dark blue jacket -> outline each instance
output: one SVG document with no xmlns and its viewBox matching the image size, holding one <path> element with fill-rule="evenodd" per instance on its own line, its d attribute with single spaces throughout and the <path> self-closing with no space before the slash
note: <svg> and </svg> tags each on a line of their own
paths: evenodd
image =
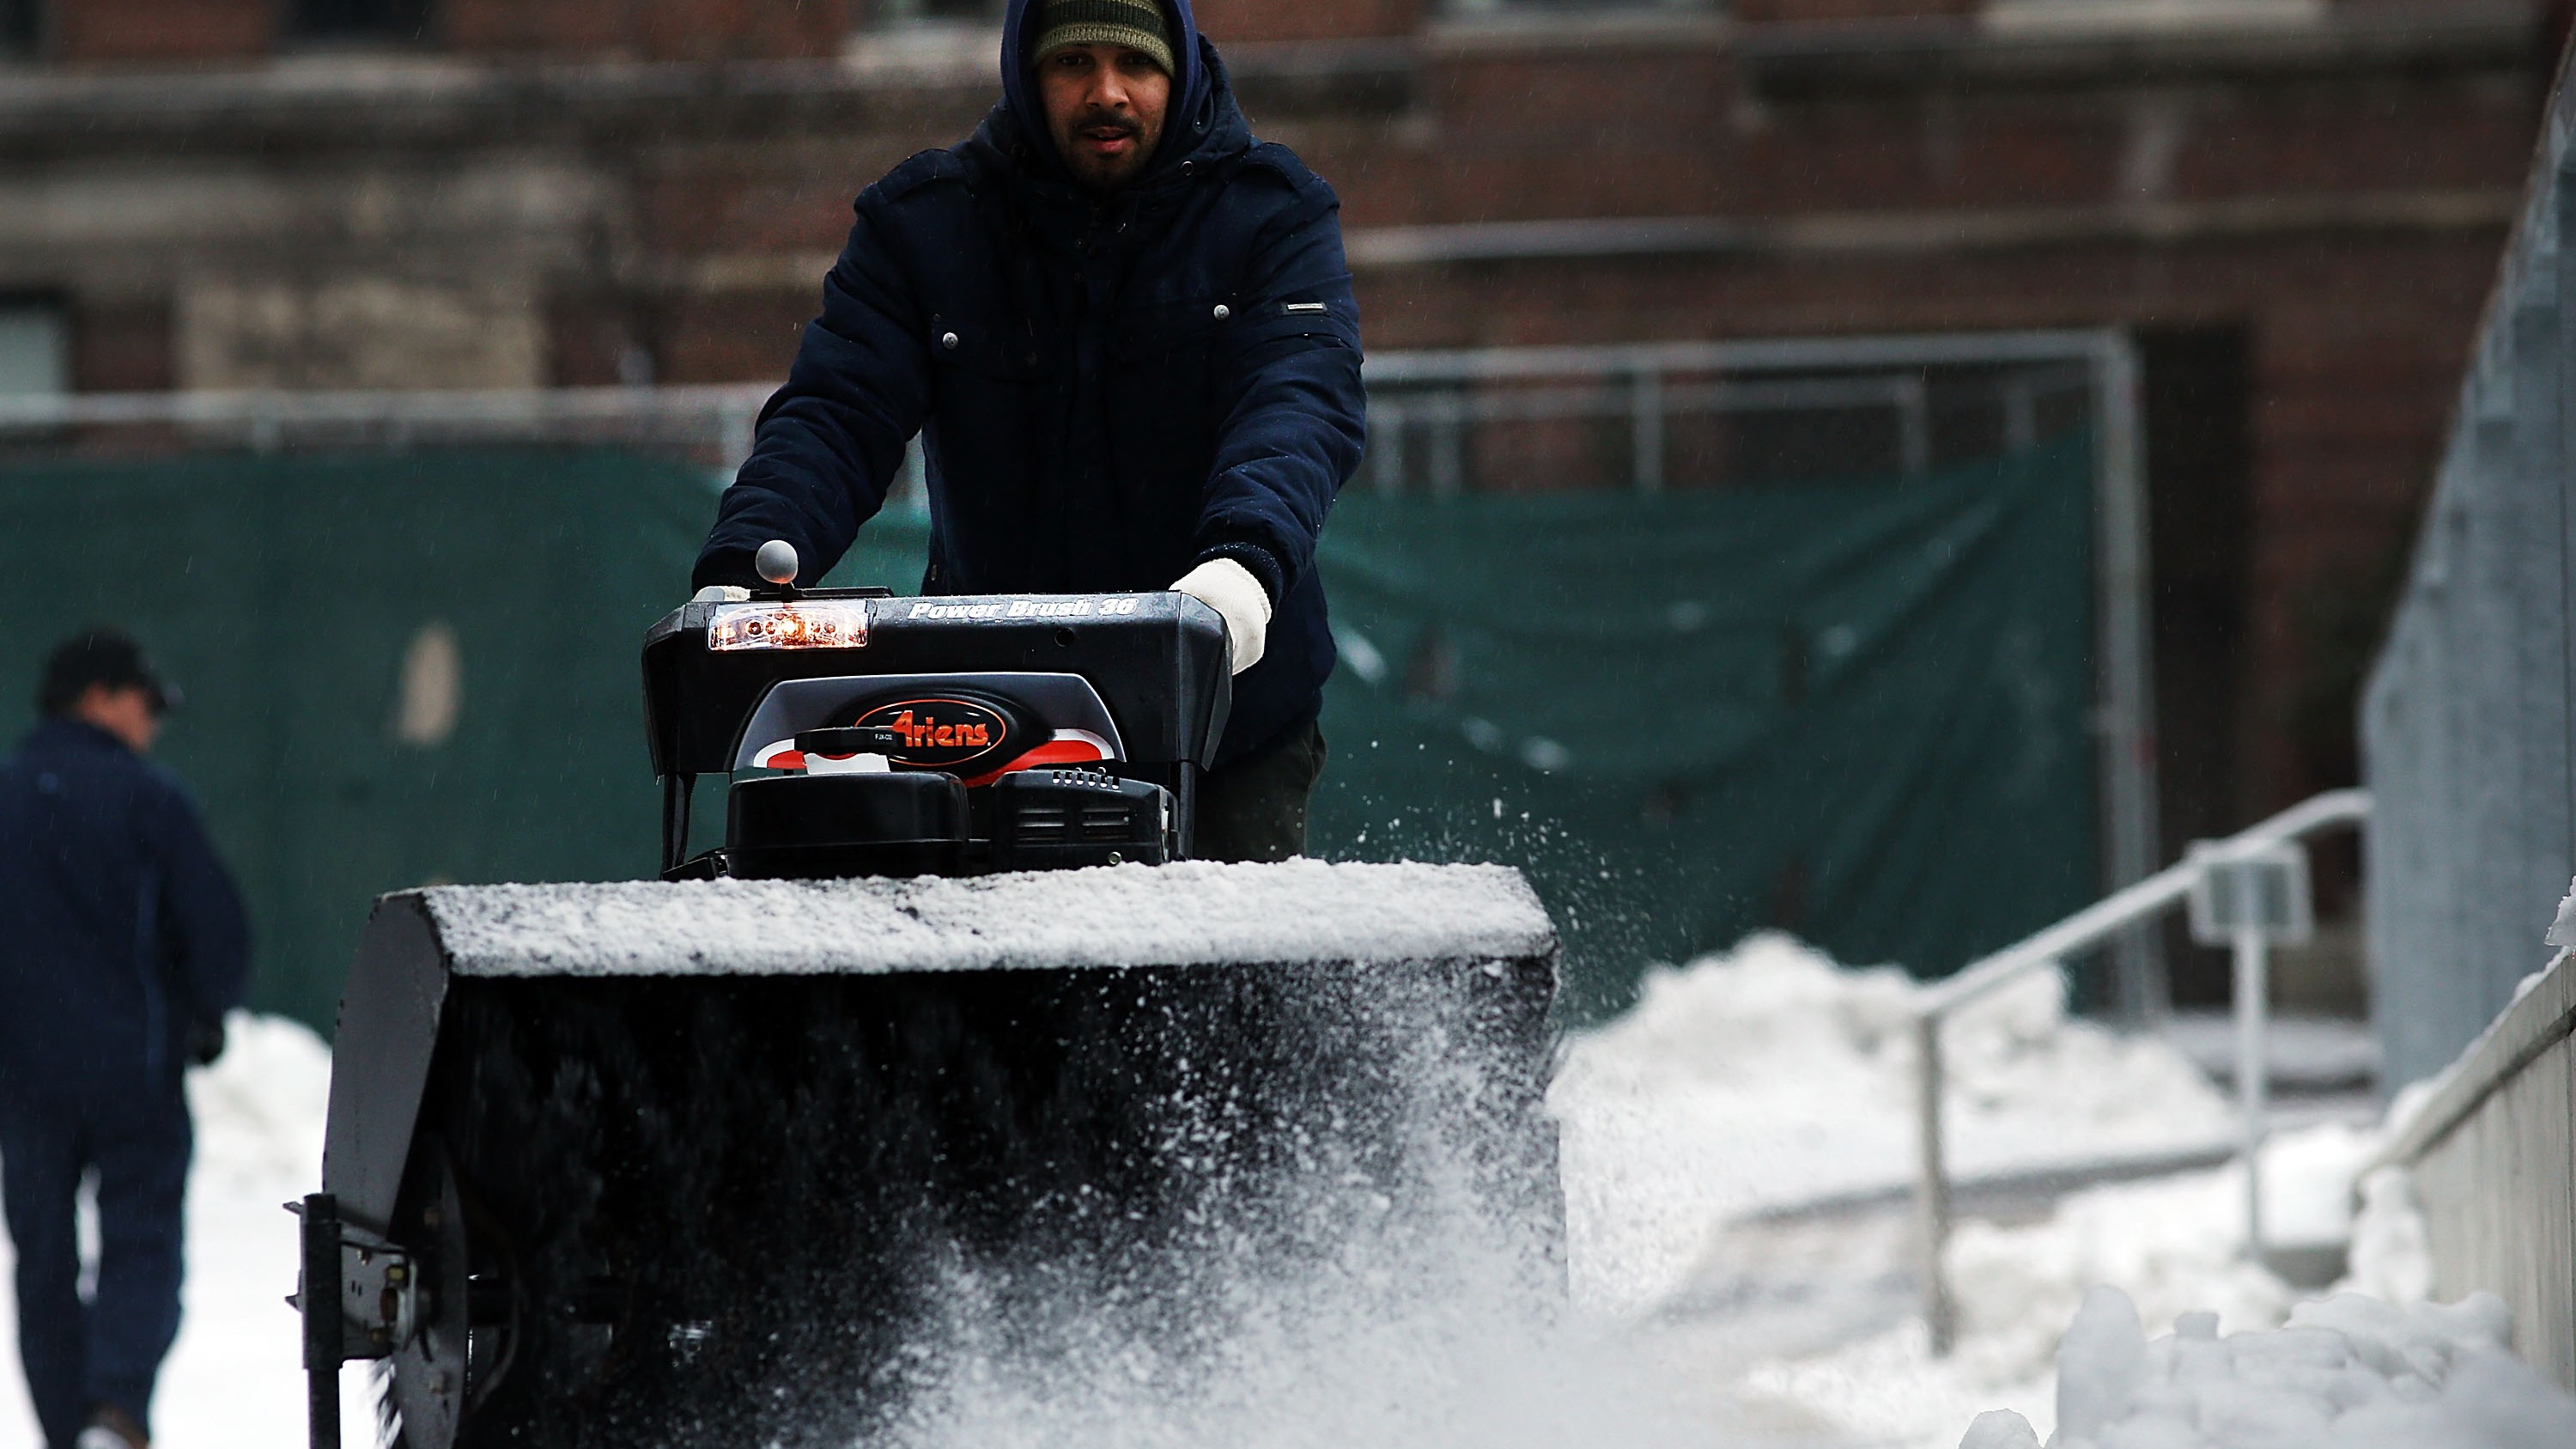
<svg viewBox="0 0 2576 1449">
<path fill-rule="evenodd" d="M 39 724 L 0 766 L 0 1090 L 22 1099 L 168 1088 L 181 1074 L 186 1034 L 193 1023 L 218 1020 L 242 1000 L 248 972 L 248 932 L 238 892 L 208 842 L 196 806 L 177 779 L 89 723 L 57 717 Z"/>
<path fill-rule="evenodd" d="M 1334 655 L 1313 553 L 1331 501 L 1360 458 L 1364 414 L 1357 316 L 1331 189 L 1283 147 L 1254 140 L 1213 46 L 1198 37 L 1180 0 L 1183 64 L 1158 150 L 1136 182 L 1105 198 L 1076 185 L 1048 137 L 1021 55 L 1027 0 L 1012 0 L 1001 46 L 1005 97 L 964 145 L 910 158 L 857 198 L 856 222 L 785 385 L 771 400 L 695 570 L 694 584 L 756 584 L 751 555 L 770 537 L 795 544 L 808 582 L 832 568 L 880 505 L 916 430 L 924 437 L 933 528 L 924 589 L 932 594 L 1162 590 L 1203 559 L 1232 556 L 1263 581 L 1276 605 L 1263 660 L 1237 679 L 1221 765 L 1314 718 Z"/>
</svg>

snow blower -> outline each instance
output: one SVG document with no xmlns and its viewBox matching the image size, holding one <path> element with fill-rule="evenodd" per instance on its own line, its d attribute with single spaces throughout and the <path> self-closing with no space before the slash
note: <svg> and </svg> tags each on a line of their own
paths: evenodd
<svg viewBox="0 0 2576 1449">
<path fill-rule="evenodd" d="M 313 1445 L 340 1449 L 337 1379 L 346 1360 L 381 1360 L 386 1416 L 408 1448 L 852 1444 L 896 1421 L 909 1393 L 940 1374 L 939 1314 L 975 1294 L 1006 1321 L 1014 1293 L 1189 1324 L 1224 1311 L 1219 1279 L 1326 1273 L 1352 1248 L 1421 1222 L 1504 1241 L 1541 1290 L 1562 1278 L 1554 1127 L 1543 1115 L 1557 942 L 1519 873 L 1503 867 L 1189 861 L 1194 794 L 1229 707 L 1222 620 L 1177 593 L 925 599 L 779 586 L 742 601 L 693 602 L 652 626 L 643 651 L 648 742 L 665 794 L 659 881 L 420 888 L 377 901 L 341 1003 L 321 1191 L 302 1201 L 302 1314 Z M 723 844 L 690 851 L 694 776 L 730 777 Z"/>
</svg>

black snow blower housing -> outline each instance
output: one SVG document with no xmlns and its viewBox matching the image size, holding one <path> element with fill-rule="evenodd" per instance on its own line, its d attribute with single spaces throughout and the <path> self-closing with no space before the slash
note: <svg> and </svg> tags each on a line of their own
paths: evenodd
<svg viewBox="0 0 2576 1449">
<path fill-rule="evenodd" d="M 336 1378 L 349 1358 L 383 1361 L 385 1410 L 408 1449 L 826 1445 L 893 1437 L 962 1352 L 1075 1319 L 1172 1347 L 1216 1337 L 1263 1285 L 1315 1284 L 1398 1241 L 1474 1242 L 1544 1294 L 1561 1278 L 1554 1133 L 1543 1112 L 1557 943 L 1519 873 L 1496 866 L 1190 862 L 1192 801 L 1228 708 L 1222 621 L 1179 594 L 917 599 L 785 589 L 763 598 L 686 605 L 647 633 L 644 665 L 650 752 L 666 791 L 661 880 L 595 884 L 439 886 L 379 899 L 341 1001 L 321 1191 L 303 1200 L 302 1313 L 315 1445 L 340 1446 Z M 689 851 L 691 776 L 733 776 L 723 845 Z"/>
<path fill-rule="evenodd" d="M 652 627 L 644 651 L 646 709 L 654 767 L 665 785 L 665 878 L 958 874 L 1164 861 L 1188 857 L 1196 782 L 1222 735 L 1230 704 L 1224 624 L 1214 610 L 1181 593 L 895 600 L 879 591 L 777 591 L 741 602 L 693 602 Z M 686 852 L 695 777 L 748 772 L 730 788 L 724 845 L 691 858 Z"/>
</svg>

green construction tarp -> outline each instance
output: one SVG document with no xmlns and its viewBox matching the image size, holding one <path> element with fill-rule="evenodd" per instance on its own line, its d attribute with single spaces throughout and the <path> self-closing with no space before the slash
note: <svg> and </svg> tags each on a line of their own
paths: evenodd
<svg viewBox="0 0 2576 1449">
<path fill-rule="evenodd" d="M 198 793 L 218 847 L 244 885 L 256 932 L 256 1002 L 328 1029 L 359 930 L 376 893 L 430 882 L 634 877 L 653 868 L 659 812 L 641 725 L 638 652 L 644 628 L 678 599 L 712 511 L 714 488 L 702 470 L 613 452 L 525 451 L 296 458 L 233 456 L 0 468 L 0 600 L 15 623 L 0 651 L 0 723 L 12 741 L 28 722 L 41 656 L 60 637 L 89 623 L 119 624 L 139 636 L 187 695 L 157 751 Z"/>
<path fill-rule="evenodd" d="M 1315 806 L 1311 848 L 1328 857 L 1504 861 L 1528 867 L 1568 938 L 1568 1009 L 1592 1018 L 1628 1000 L 1641 969 L 1777 925 L 1854 961 L 1892 960 L 1937 973 L 2079 906 L 2094 893 L 2089 445 L 2080 436 L 2014 460 L 1918 479 L 1672 494 L 1384 499 L 1354 491 L 1337 506 L 1321 556 L 1343 654 L 1324 717 L 1333 756 Z M 259 1004 L 326 1026 L 370 898 L 421 882 L 636 877 L 651 868 L 658 802 L 643 751 L 636 657 L 643 627 L 678 600 L 713 504 L 714 483 L 688 465 L 619 453 L 520 450 L 290 458 L 216 457 L 0 468 L 0 596 L 21 623 L 0 651 L 0 724 L 23 727 L 38 660 L 55 638 L 92 621 L 134 629 L 189 692 L 159 754 L 198 789 L 218 844 L 243 879 L 259 935 Z M 916 589 L 927 532 L 918 514 L 874 520 L 832 581 Z"/>
<path fill-rule="evenodd" d="M 1326 694 L 1329 763 L 1311 817 L 1310 850 L 1334 858 L 1505 861 L 1528 869 L 1567 939 L 1566 1009 L 1581 1020 L 1624 1007 L 1648 961 L 1677 961 L 1764 928 L 1789 929 L 1842 958 L 1941 974 L 2081 907 L 2098 893 L 2092 706 L 2092 442 L 2080 433 L 2021 456 L 1919 478 L 1667 493 L 1383 498 L 1353 489 L 1337 503 L 1319 553 L 1343 660 Z M 911 590 L 927 537 L 919 519 L 880 518 L 839 577 Z"/>
<path fill-rule="evenodd" d="M 1323 564 L 1343 656 L 1324 718 L 1332 759 L 1311 826 L 1323 853 L 1512 861 L 1529 869 L 1567 941 L 1567 1009 L 1580 1020 L 1624 1007 L 1646 961 L 1678 961 L 1767 927 L 1793 931 L 1843 960 L 1943 973 L 2081 907 L 2095 895 L 2090 444 L 2078 437 L 2048 450 L 1917 480 L 1634 496 L 1355 500 L 1334 515 Z"/>
</svg>

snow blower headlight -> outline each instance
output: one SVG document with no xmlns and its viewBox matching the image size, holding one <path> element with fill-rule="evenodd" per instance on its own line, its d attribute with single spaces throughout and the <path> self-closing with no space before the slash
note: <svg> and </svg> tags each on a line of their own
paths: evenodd
<svg viewBox="0 0 2576 1449">
<path fill-rule="evenodd" d="M 864 647 L 868 640 L 868 615 L 863 601 L 810 601 L 733 604 L 718 606 L 708 630 L 708 648 L 718 652 L 777 649 L 840 649 Z"/>
</svg>

